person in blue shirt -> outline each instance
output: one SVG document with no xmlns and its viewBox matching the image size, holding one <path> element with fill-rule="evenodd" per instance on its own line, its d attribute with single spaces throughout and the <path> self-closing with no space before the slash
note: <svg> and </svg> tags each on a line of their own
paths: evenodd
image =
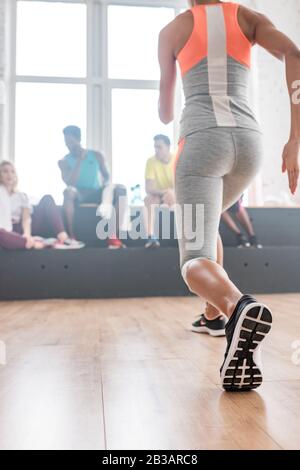
<svg viewBox="0 0 300 470">
<path fill-rule="evenodd" d="M 75 238 L 73 222 L 76 205 L 81 204 L 92 203 L 100 205 L 102 201 L 103 191 L 105 187 L 109 184 L 110 176 L 104 156 L 100 152 L 83 148 L 81 144 L 81 131 L 79 127 L 75 126 L 68 126 L 63 129 L 65 143 L 70 153 L 58 162 L 62 177 L 67 186 L 64 192 L 64 208 L 66 219 L 67 227 L 71 237 Z M 114 185 L 113 204 L 115 206 L 118 222 L 119 218 L 119 211 L 123 210 L 120 201 L 121 196 L 127 196 L 126 186 L 121 185 Z M 116 234 L 108 238 L 108 248 L 121 248 L 125 246 L 117 236 L 119 228 L 117 225 L 116 230 Z"/>
</svg>

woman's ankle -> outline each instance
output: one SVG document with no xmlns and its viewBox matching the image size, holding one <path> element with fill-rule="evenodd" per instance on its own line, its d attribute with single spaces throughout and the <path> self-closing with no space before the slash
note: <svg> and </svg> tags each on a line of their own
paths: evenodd
<svg viewBox="0 0 300 470">
<path fill-rule="evenodd" d="M 210 321 L 217 319 L 222 313 L 217 309 L 211 305 L 210 304 L 206 304 L 206 308 L 204 314 L 205 318 Z"/>
<path fill-rule="evenodd" d="M 226 306 L 226 316 L 230 319 L 234 313 L 237 305 L 240 300 L 243 296 L 243 294 L 240 294 L 240 295 L 236 297 L 237 298 L 229 301 L 228 302 Z"/>
</svg>

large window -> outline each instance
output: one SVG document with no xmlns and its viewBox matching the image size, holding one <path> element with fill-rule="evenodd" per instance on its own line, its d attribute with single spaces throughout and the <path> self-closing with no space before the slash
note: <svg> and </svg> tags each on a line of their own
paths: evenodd
<svg viewBox="0 0 300 470">
<path fill-rule="evenodd" d="M 121 181 L 129 187 L 139 184 L 143 181 L 146 160 L 154 154 L 153 146 L 154 146 L 153 138 L 155 134 L 162 133 L 172 136 L 173 132 L 172 125 L 166 126 L 162 125 L 159 120 L 157 111 L 158 95 L 158 90 L 134 90 L 114 89 L 112 97 L 112 131 L 113 174 L 116 181 Z"/>
<path fill-rule="evenodd" d="M 53 194 L 58 203 L 62 201 L 63 185 L 56 162 L 66 154 L 62 132 L 64 126 L 74 124 L 82 127 L 83 145 L 104 152 L 111 170 L 113 182 L 125 183 L 129 187 L 138 183 L 143 185 L 146 159 L 153 155 L 153 135 L 164 132 L 176 143 L 178 122 L 166 127 L 159 121 L 157 108 L 158 100 L 159 72 L 157 57 L 157 44 L 159 31 L 178 14 L 185 4 L 185 0 L 119 0 L 115 2 L 108 0 L 12 0 L 9 4 L 17 19 L 16 24 L 12 21 L 11 27 L 17 41 L 12 41 L 12 53 L 17 59 L 11 63 L 11 73 L 15 78 L 14 85 L 10 90 L 10 102 L 12 106 L 10 116 L 10 137 L 7 145 L 10 156 L 15 160 L 19 174 L 20 187 L 36 200 L 46 192 Z M 179 99 L 176 113 L 179 119 L 181 103 Z"/>
<path fill-rule="evenodd" d="M 86 77 L 86 5 L 82 4 L 35 1 L 19 1 L 17 13 L 17 65 L 16 70 L 18 75 L 27 75 L 65 77 Z"/>
<path fill-rule="evenodd" d="M 157 82 L 159 78 L 159 69 L 157 57 L 158 38 L 159 32 L 164 26 L 174 18 L 174 9 L 168 8 L 157 8 L 111 5 L 108 10 L 108 72 L 110 78 L 120 80 L 119 88 L 112 88 L 112 166 L 114 181 L 126 183 L 127 187 L 144 182 L 144 171 L 147 158 L 153 155 L 153 136 L 159 133 L 166 133 L 173 139 L 173 126 L 163 126 L 158 117 L 158 93 L 156 83 L 149 83 L 149 81 Z M 121 88 L 123 80 L 135 80 L 135 88 Z"/>
<path fill-rule="evenodd" d="M 35 199 L 46 193 L 53 194 L 59 202 L 63 192 L 63 183 L 60 177 L 57 161 L 67 153 L 64 143 L 62 129 L 68 124 L 74 122 L 83 129 L 83 142 L 85 142 L 86 114 L 86 87 L 82 85 L 43 83 L 18 83 L 16 93 L 17 112 L 16 117 L 16 162 L 20 178 L 20 186 Z"/>
<path fill-rule="evenodd" d="M 86 89 L 87 63 L 87 7 L 84 3 L 29 1 L 17 1 L 16 56 L 16 86 L 15 95 L 16 101 L 15 112 L 15 161 L 19 175 L 19 187 L 28 193 L 34 201 L 46 193 L 51 193 L 59 203 L 62 199 L 63 185 L 57 163 L 67 152 L 64 143 L 62 129 L 67 125 L 75 123 L 82 127 L 84 144 L 87 124 L 86 110 L 87 106 Z"/>
<path fill-rule="evenodd" d="M 113 5 L 109 6 L 108 15 L 108 48 L 109 70 L 109 78 L 116 78 L 134 79 L 145 80 L 159 80 L 159 68 L 157 58 L 158 35 L 161 29 L 174 18 L 174 9 L 167 8 L 134 7 Z"/>
</svg>

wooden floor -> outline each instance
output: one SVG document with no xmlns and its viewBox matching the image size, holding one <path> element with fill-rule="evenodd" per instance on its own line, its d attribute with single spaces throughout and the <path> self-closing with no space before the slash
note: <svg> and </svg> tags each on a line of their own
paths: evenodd
<svg viewBox="0 0 300 470">
<path fill-rule="evenodd" d="M 244 394 L 224 393 L 220 387 L 218 370 L 223 357 L 225 339 L 193 334 L 187 329 L 202 305 L 197 298 L 164 298 L 111 300 L 0 302 L 0 341 L 6 342 L 7 364 L 0 367 L 0 449 L 221 449 L 300 449 L 300 366 L 292 363 L 292 343 L 300 338 L 300 295 L 257 296 L 274 310 L 274 328 L 265 345 L 265 382 L 258 391 Z"/>
</svg>

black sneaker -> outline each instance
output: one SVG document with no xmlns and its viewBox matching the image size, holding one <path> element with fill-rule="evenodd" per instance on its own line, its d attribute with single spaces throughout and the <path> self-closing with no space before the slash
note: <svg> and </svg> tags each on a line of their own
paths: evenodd
<svg viewBox="0 0 300 470">
<path fill-rule="evenodd" d="M 260 358 L 260 346 L 265 337 L 271 331 L 272 317 L 270 310 L 263 304 L 250 295 L 244 295 L 237 304 L 232 316 L 226 325 L 225 329 L 228 344 L 226 349 L 224 361 L 220 369 L 222 385 L 226 391 L 245 391 L 254 389 L 260 386 L 263 380 Z"/>
<path fill-rule="evenodd" d="M 261 249 L 263 248 L 262 244 L 258 242 L 256 235 L 252 236 L 249 237 L 250 246 L 254 248 Z"/>
<path fill-rule="evenodd" d="M 207 319 L 203 313 L 192 325 L 191 331 L 199 333 L 206 333 L 212 336 L 216 337 L 221 336 L 225 336 L 225 327 L 227 320 L 225 316 L 221 315 L 215 319 L 211 320 Z"/>
<path fill-rule="evenodd" d="M 236 235 L 237 247 L 240 248 L 246 248 L 250 247 L 250 243 L 249 243 L 244 235 L 240 233 Z"/>
<path fill-rule="evenodd" d="M 154 248 L 158 248 L 160 247 L 160 243 L 158 239 L 156 237 L 152 236 L 153 237 L 149 237 L 149 238 L 145 245 L 145 248 L 150 249 Z"/>
</svg>

